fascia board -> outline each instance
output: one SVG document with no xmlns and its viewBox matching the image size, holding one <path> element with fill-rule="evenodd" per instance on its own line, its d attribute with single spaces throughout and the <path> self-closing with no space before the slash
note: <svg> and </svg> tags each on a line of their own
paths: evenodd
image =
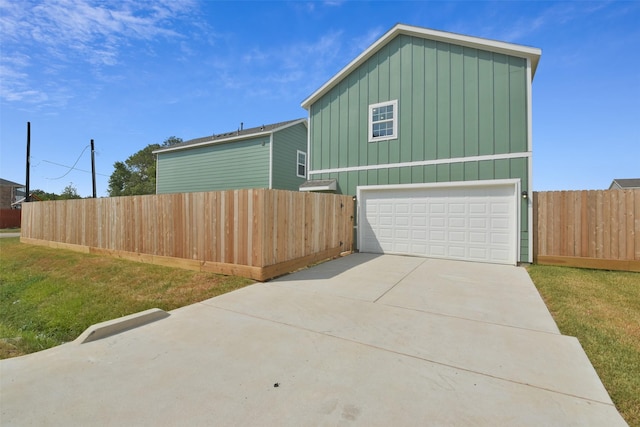
<svg viewBox="0 0 640 427">
<path fill-rule="evenodd" d="M 277 128 L 267 131 L 232 137 L 210 141 L 205 141 L 200 143 L 177 147 L 171 147 L 155 150 L 152 153 L 154 154 L 188 149 L 198 147 L 221 144 L 251 139 L 263 136 L 270 136 L 274 133 L 296 125 L 302 123 L 307 124 L 307 118 L 303 118 Z"/>
<path fill-rule="evenodd" d="M 307 119 L 306 118 L 302 118 L 300 119 L 282 126 L 271 130 L 270 132 L 273 133 L 283 130 L 301 123 L 305 123 L 306 126 Z"/>
<path fill-rule="evenodd" d="M 216 145 L 240 141 L 245 140 L 253 139 L 258 137 L 269 136 L 275 131 L 283 129 L 285 127 L 263 132 L 262 132 L 239 136 L 226 138 L 212 141 L 205 141 L 200 143 L 189 145 L 177 147 L 170 147 L 162 149 L 154 150 L 151 154 L 163 153 L 167 152 L 184 150 L 199 147 L 212 145 Z"/>
<path fill-rule="evenodd" d="M 476 37 L 463 35 L 402 24 L 397 24 L 374 43 L 301 103 L 302 107 L 308 110 L 310 106 L 349 74 L 371 57 L 383 46 L 396 36 L 402 34 L 474 48 L 524 58 L 530 58 L 532 65 L 532 78 L 535 73 L 541 54 L 541 49 Z"/>
</svg>

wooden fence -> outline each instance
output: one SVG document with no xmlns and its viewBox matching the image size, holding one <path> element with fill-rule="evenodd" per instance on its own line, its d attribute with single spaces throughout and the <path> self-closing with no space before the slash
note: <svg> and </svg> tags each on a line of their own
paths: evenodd
<svg viewBox="0 0 640 427">
<path fill-rule="evenodd" d="M 21 209 L 0 209 L 0 229 L 9 228 L 19 228 L 21 225 Z"/>
<path fill-rule="evenodd" d="M 244 276 L 263 281 L 330 257 L 352 250 L 354 205 L 351 196 L 257 189 L 214 192 L 140 196 L 23 203 L 21 242 L 79 250 L 88 253 L 105 254 L 140 261 L 206 271 Z"/>
<path fill-rule="evenodd" d="M 534 262 L 542 264 L 551 264 L 617 270 L 640 271 L 640 190 L 595 190 L 593 191 L 570 191 L 536 192 L 533 197 L 534 217 Z"/>
</svg>

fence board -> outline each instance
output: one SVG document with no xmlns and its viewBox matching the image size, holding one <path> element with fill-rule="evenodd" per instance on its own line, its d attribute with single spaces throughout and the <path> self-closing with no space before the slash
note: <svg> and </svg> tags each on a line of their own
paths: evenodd
<svg viewBox="0 0 640 427">
<path fill-rule="evenodd" d="M 21 209 L 0 209 L 0 228 L 19 228 L 21 225 Z"/>
<path fill-rule="evenodd" d="M 589 265 L 594 268 L 626 269 L 637 272 L 640 266 L 640 190 L 592 190 L 586 191 L 539 192 L 534 194 L 534 254 L 535 262 L 572 265 L 584 267 Z"/>
<path fill-rule="evenodd" d="M 318 261 L 321 257 L 351 251 L 353 246 L 353 211 L 345 208 L 351 201 L 351 197 L 331 194 L 312 194 L 274 190 L 256 189 L 215 192 L 142 196 L 25 203 L 23 209 L 22 240 L 29 243 L 39 242 L 53 247 L 82 248 L 98 253 L 160 264 L 225 273 L 238 272 L 258 280 L 268 279 L 269 274 L 281 274 L 291 267 L 300 268 L 307 260 Z"/>
</svg>

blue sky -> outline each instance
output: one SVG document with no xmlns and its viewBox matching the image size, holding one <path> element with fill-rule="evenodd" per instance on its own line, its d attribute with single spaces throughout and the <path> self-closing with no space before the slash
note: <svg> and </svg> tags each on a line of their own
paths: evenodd
<svg viewBox="0 0 640 427">
<path fill-rule="evenodd" d="M 31 187 L 59 193 L 71 182 L 82 196 L 92 195 L 89 141 L 95 139 L 98 196 L 105 196 L 113 165 L 152 143 L 161 143 L 172 135 L 185 140 L 237 129 L 241 121 L 246 128 L 307 116 L 300 103 L 397 22 L 542 48 L 542 58 L 533 83 L 533 190 L 588 189 L 607 188 L 613 178 L 640 178 L 640 1 L 582 2 L 373 2 L 357 1 L 225 2 L 194 0 L 117 1 L 99 0 L 68 0 L 58 1 L 0 0 L 0 177 L 25 184 L 26 122 L 31 121 Z"/>
</svg>

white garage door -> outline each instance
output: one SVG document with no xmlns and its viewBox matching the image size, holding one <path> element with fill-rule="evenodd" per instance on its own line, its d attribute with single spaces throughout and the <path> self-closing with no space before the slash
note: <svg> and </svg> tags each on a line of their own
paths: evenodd
<svg viewBox="0 0 640 427">
<path fill-rule="evenodd" d="M 373 188 L 361 187 L 359 194 L 359 248 L 363 252 L 402 254 L 506 264 L 515 264 L 517 253 L 516 184 L 505 185 L 450 187 Z"/>
</svg>

